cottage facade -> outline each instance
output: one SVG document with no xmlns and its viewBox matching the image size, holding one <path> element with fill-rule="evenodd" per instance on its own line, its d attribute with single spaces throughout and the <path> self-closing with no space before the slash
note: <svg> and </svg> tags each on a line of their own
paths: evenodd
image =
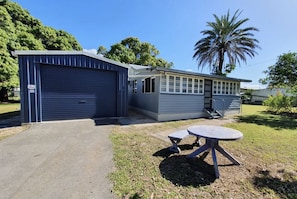
<svg viewBox="0 0 297 199">
<path fill-rule="evenodd" d="M 209 117 L 209 110 L 217 111 L 221 116 L 240 113 L 241 102 L 240 95 L 240 82 L 251 82 L 248 80 L 196 73 L 158 67 L 156 68 L 130 65 L 129 71 L 128 102 L 129 106 L 159 121 L 165 121 L 205 117 Z"/>
</svg>

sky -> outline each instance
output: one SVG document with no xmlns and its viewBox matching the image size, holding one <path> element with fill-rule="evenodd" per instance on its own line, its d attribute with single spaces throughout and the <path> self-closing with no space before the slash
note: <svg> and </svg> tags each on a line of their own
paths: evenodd
<svg viewBox="0 0 297 199">
<path fill-rule="evenodd" d="M 252 58 L 248 58 L 246 63 L 242 61 L 228 77 L 232 77 L 244 79 L 252 80 L 252 83 L 245 83 L 241 87 L 252 88 L 263 88 L 264 86 L 259 84 L 259 79 L 265 77 L 263 71 L 275 63 L 280 55 L 290 52 L 297 52 L 297 0 L 250 0 L 246 1 L 240 0 L 209 0 L 205 1 L 193 0 L 92 0 L 81 1 L 75 0 L 70 1 L 66 0 L 13 0 L 25 9 L 29 11 L 32 16 L 40 20 L 44 25 L 52 27 L 59 30 L 64 30 L 73 35 L 82 46 L 84 50 L 95 51 L 102 45 L 109 50 L 111 45 L 115 44 L 128 37 L 137 37 L 142 42 L 148 42 L 154 45 L 160 52 L 158 57 L 174 63 L 173 68 L 177 69 L 209 74 L 210 72 L 209 67 L 205 66 L 203 70 L 199 69 L 197 62 L 193 57 L 195 43 L 203 37 L 200 31 L 209 29 L 206 24 L 215 20 L 213 14 L 220 16 L 226 14 L 229 10 L 232 15 L 237 10 L 243 11 L 238 19 L 248 18 L 250 20 L 243 24 L 242 28 L 251 26 L 259 29 L 259 32 L 253 32 L 261 48 L 256 50 L 258 54 Z"/>
</svg>

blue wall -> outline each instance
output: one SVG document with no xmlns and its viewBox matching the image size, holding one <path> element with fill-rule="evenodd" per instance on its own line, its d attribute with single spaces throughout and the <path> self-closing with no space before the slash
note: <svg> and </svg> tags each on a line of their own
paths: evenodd
<svg viewBox="0 0 297 199">
<path fill-rule="evenodd" d="M 118 117 L 125 116 L 127 115 L 128 93 L 128 86 L 127 82 L 128 78 L 128 69 L 119 65 L 114 64 L 114 62 L 110 63 L 93 57 L 84 55 L 83 53 L 80 55 L 76 53 L 72 55 L 71 53 L 66 54 L 62 54 L 63 50 L 55 55 L 54 53 L 48 54 L 44 50 L 44 54 L 38 53 L 34 55 L 34 51 L 28 51 L 31 52 L 27 54 L 23 53 L 18 54 L 19 68 L 20 81 L 21 95 L 21 119 L 22 123 L 38 122 L 42 121 L 41 86 L 41 80 L 40 69 L 43 64 L 50 65 L 72 67 L 77 67 L 82 68 L 116 72 L 117 77 L 116 81 L 116 104 L 117 108 L 116 113 Z"/>
<path fill-rule="evenodd" d="M 155 92 L 151 93 L 142 93 L 142 79 L 144 78 L 138 78 L 134 80 L 137 80 L 137 85 L 136 93 L 133 93 L 132 86 L 131 84 L 129 87 L 129 105 L 130 105 L 137 108 L 152 112 L 157 113 L 158 113 L 159 101 L 159 92 L 160 88 L 159 87 L 160 83 L 160 79 L 161 78 L 157 77 L 155 79 Z"/>
</svg>

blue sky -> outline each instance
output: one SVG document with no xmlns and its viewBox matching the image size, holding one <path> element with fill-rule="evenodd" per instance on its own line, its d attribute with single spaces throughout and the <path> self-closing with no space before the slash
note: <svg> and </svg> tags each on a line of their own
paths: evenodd
<svg viewBox="0 0 297 199">
<path fill-rule="evenodd" d="M 121 40 L 131 36 L 139 38 L 143 42 L 148 42 L 154 45 L 160 52 L 159 57 L 174 63 L 174 69 L 187 70 L 198 72 L 209 73 L 208 66 L 202 71 L 198 69 L 196 60 L 192 58 L 194 52 L 193 48 L 195 43 L 202 38 L 201 31 L 207 29 L 206 22 L 214 20 L 213 14 L 220 16 L 227 13 L 228 9 L 233 14 L 237 9 L 242 10 L 241 19 L 246 18 L 250 19 L 243 27 L 252 26 L 258 28 L 260 32 L 255 32 L 255 38 L 259 40 L 259 44 L 261 48 L 257 50 L 258 54 L 253 58 L 247 60 L 247 63 L 241 62 L 240 66 L 228 76 L 238 78 L 249 79 L 253 81 L 249 86 L 258 85 L 258 80 L 264 77 L 263 71 L 269 66 L 274 64 L 279 56 L 290 51 L 297 52 L 297 11 L 297 1 L 293 0 L 251 0 L 247 1 L 231 0 L 209 0 L 205 1 L 191 0 L 182 1 L 178 0 L 94 0 L 82 1 L 74 0 L 70 1 L 62 0 L 13 0 L 26 9 L 36 18 L 40 19 L 43 24 L 54 28 L 64 30 L 75 36 L 84 49 L 97 49 L 101 44 L 108 49 L 112 45 L 121 41 Z"/>
</svg>

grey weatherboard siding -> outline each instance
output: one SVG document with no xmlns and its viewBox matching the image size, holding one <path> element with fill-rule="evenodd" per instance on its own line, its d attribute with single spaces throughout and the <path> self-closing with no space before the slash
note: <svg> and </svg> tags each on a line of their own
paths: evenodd
<svg viewBox="0 0 297 199">
<path fill-rule="evenodd" d="M 21 119 L 22 123 L 28 123 L 55 120 L 76 119 L 106 117 L 119 117 L 126 116 L 128 111 L 127 103 L 128 95 L 127 87 L 128 69 L 122 64 L 87 53 L 76 51 L 17 51 L 14 53 L 18 56 L 21 93 Z"/>
<path fill-rule="evenodd" d="M 212 108 L 226 115 L 240 113 L 241 101 L 239 93 L 231 94 L 217 94 L 213 92 L 213 81 L 225 81 L 238 84 L 241 82 L 250 82 L 250 80 L 241 79 L 224 77 L 213 75 L 209 75 L 163 68 L 141 68 L 141 66 L 132 66 L 132 75 L 128 78 L 130 79 L 129 94 L 129 106 L 136 109 L 145 114 L 159 121 L 165 121 L 196 118 L 209 117 L 204 108 Z M 161 84 L 160 80 L 162 75 L 165 76 L 168 71 L 168 75 L 174 76 L 195 78 L 204 79 L 204 92 L 195 94 L 193 93 L 178 93 L 162 92 L 160 88 Z M 142 93 L 142 81 L 146 78 L 151 78 L 151 77 L 155 78 L 155 92 L 151 93 Z M 137 80 L 137 86 L 136 93 L 133 93 L 133 81 Z"/>
</svg>

